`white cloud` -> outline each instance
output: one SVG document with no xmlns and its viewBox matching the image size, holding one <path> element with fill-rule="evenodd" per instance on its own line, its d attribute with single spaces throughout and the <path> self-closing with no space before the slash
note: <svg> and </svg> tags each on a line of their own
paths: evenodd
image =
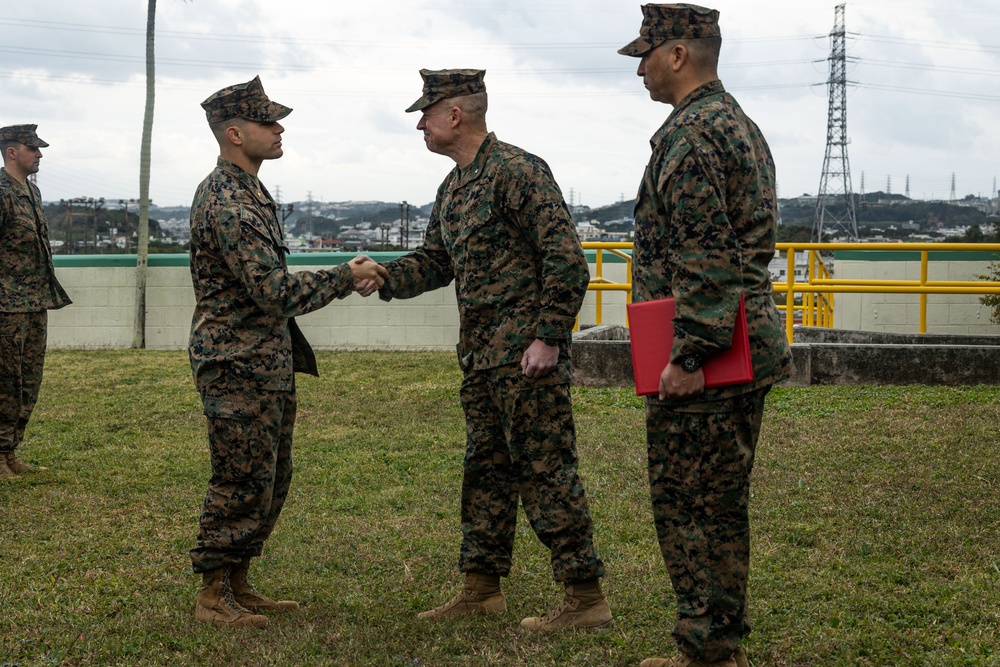
<svg viewBox="0 0 1000 667">
<path fill-rule="evenodd" d="M 384 0 L 379 4 L 248 0 L 159 0 L 157 23 L 157 91 L 151 195 L 158 204 L 187 204 L 196 185 L 213 166 L 217 151 L 198 103 L 216 89 L 260 74 L 271 97 L 296 109 L 286 122 L 285 157 L 262 168 L 261 178 L 287 202 L 313 198 L 430 202 L 451 161 L 425 151 L 413 115 L 402 112 L 420 93 L 419 68 L 484 67 L 491 96 L 490 127 L 502 138 L 540 155 L 550 164 L 566 195 L 594 207 L 633 197 L 649 152 L 648 140 L 671 109 L 650 101 L 635 73 L 636 60 L 618 55 L 615 50 L 639 33 L 640 5 L 616 0 Z M 937 2 L 882 0 L 847 6 L 848 53 L 861 59 L 850 66 L 849 79 L 859 82 L 848 97 L 848 130 L 855 189 L 864 170 L 867 190 L 881 189 L 889 175 L 900 193 L 909 174 L 913 196 L 947 196 L 953 171 L 959 195 L 988 192 L 999 169 L 1000 129 L 995 121 L 1000 60 L 1000 13 L 991 0 L 960 0 L 943 7 Z M 46 200 L 78 196 L 135 197 L 138 189 L 138 149 L 143 109 L 145 3 L 122 0 L 36 0 L 5 5 L 0 14 L 6 37 L 0 70 L 1 124 L 36 122 L 49 147 L 38 180 Z M 721 79 L 765 132 L 774 153 L 782 196 L 816 191 L 822 165 L 826 133 L 826 65 L 834 5 L 813 0 L 718 1 L 724 38 Z"/>
</svg>

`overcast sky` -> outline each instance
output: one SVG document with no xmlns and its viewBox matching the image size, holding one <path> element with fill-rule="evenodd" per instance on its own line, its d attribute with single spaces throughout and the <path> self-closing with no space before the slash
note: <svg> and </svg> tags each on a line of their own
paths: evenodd
<svg viewBox="0 0 1000 667">
<path fill-rule="evenodd" d="M 284 201 L 405 200 L 418 205 L 432 201 L 438 184 L 453 165 L 448 158 L 427 152 L 407 106 L 420 96 L 419 68 L 484 68 L 490 97 L 489 126 L 500 138 L 541 156 L 549 163 L 568 200 L 595 207 L 634 197 L 649 153 L 648 141 L 672 108 L 651 101 L 635 71 L 638 61 L 615 52 L 639 33 L 640 3 L 618 0 L 383 0 L 373 3 L 302 0 L 158 0 L 156 37 L 157 83 L 150 196 L 157 205 L 189 205 L 195 187 L 213 167 L 217 150 L 199 103 L 217 89 L 260 75 L 270 97 L 296 110 L 285 120 L 284 157 L 262 166 L 261 180 Z M 989 195 L 1000 172 L 1000 11 L 996 0 L 872 0 L 846 6 L 849 63 L 848 129 L 853 190 L 905 192 L 908 177 L 913 198 L 949 198 L 953 173 L 957 195 Z M 119 198 L 138 197 L 138 164 L 143 111 L 146 3 L 139 0 L 35 0 L 2 3 L 0 18 L 5 38 L 0 50 L 0 125 L 35 122 L 48 143 L 37 180 L 46 200 L 84 196 Z M 817 192 L 824 157 L 828 99 L 826 84 L 835 3 L 815 0 L 719 0 L 723 43 L 720 77 L 763 130 L 775 155 L 780 197 Z"/>
</svg>

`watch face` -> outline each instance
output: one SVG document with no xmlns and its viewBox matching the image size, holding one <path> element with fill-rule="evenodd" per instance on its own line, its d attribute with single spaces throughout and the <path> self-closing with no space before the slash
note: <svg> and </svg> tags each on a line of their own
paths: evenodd
<svg viewBox="0 0 1000 667">
<path fill-rule="evenodd" d="M 695 355 L 690 355 L 684 357 L 681 361 L 681 367 L 685 372 L 692 373 L 696 371 L 701 365 L 699 360 Z"/>
</svg>

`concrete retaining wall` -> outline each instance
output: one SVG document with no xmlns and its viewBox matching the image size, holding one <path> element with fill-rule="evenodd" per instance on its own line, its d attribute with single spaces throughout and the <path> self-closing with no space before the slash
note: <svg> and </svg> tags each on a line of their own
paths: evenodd
<svg viewBox="0 0 1000 667">
<path fill-rule="evenodd" d="M 798 370 L 790 384 L 994 384 L 1000 382 L 1000 335 L 1000 326 L 974 323 L 988 318 L 985 307 L 966 309 L 952 296 L 943 311 L 932 301 L 928 313 L 929 335 L 917 335 L 919 316 L 909 306 L 886 310 L 874 295 L 837 295 L 836 330 L 797 328 L 793 352 Z M 448 287 L 411 299 L 388 303 L 355 295 L 298 319 L 304 332 L 316 349 L 389 348 L 452 351 L 458 339 L 459 323 L 454 289 Z M 135 256 L 56 257 L 56 273 L 75 304 L 50 314 L 49 345 L 54 348 L 119 348 L 131 346 L 135 295 Z M 575 334 L 573 351 L 576 383 L 591 386 L 633 386 L 631 360 L 625 318 L 625 292 L 589 292 L 579 318 L 585 329 Z M 187 255 L 151 255 L 147 292 L 147 347 L 154 349 L 180 349 L 186 347 L 194 301 Z M 895 262 L 871 275 L 871 259 L 855 260 L 837 259 L 839 277 L 912 278 L 912 262 Z M 290 255 L 289 263 L 292 270 L 314 270 L 346 262 L 354 255 L 348 253 Z M 985 260 L 948 270 L 948 279 L 973 279 L 989 265 Z M 606 258 L 601 270 L 606 280 L 625 283 L 625 263 Z M 877 319 L 881 323 L 868 331 L 846 330 L 852 308 L 862 313 L 872 307 L 879 317 L 858 318 L 856 330 Z M 587 328 L 596 318 L 598 298 L 602 301 L 602 326 Z M 370 253 L 377 261 L 389 261 L 400 253 Z M 863 298 L 859 305 L 851 306 L 851 297 Z M 899 316 L 890 325 L 888 312 Z M 917 296 L 901 295 L 916 304 Z"/>
<path fill-rule="evenodd" d="M 918 332 L 920 325 L 920 294 L 837 293 L 834 297 L 834 326 L 838 329 L 857 330 L 871 332 L 908 333 Z M 983 334 L 1000 334 L 1000 326 L 989 321 L 992 309 L 980 303 L 980 294 L 929 294 L 927 298 L 927 333 L 968 335 Z M 906 251 L 858 251 L 836 251 L 834 265 L 836 277 L 842 279 L 888 280 L 921 280 L 920 252 Z M 929 252 L 928 257 L 928 281 L 979 281 L 979 276 L 988 274 L 990 263 L 1000 258 L 997 253 L 985 252 Z"/>
<path fill-rule="evenodd" d="M 355 294 L 297 319 L 308 340 L 318 349 L 352 349 L 381 348 L 453 351 L 459 336 L 458 312 L 454 288 L 449 286 L 414 298 L 386 303 L 373 296 L 366 299 Z M 75 303 L 65 308 L 50 313 L 49 346 L 53 348 L 123 348 L 132 345 L 136 274 L 134 254 L 103 256 L 59 256 L 55 257 L 57 277 Z M 150 255 L 147 288 L 147 347 L 151 349 L 180 349 L 186 347 L 195 303 L 187 255 Z M 595 323 L 598 298 L 603 300 L 602 315 L 605 322 L 625 324 L 625 292 L 589 292 L 580 314 L 580 322 Z M 316 270 L 341 264 L 354 257 L 353 253 L 290 254 L 289 266 L 293 271 Z M 626 264 L 605 258 L 603 274 L 609 280 L 624 282 Z M 390 261 L 402 253 L 368 253 L 378 261 Z M 591 264 L 592 276 L 597 268 Z"/>
<path fill-rule="evenodd" d="M 831 342 L 795 343 L 792 348 L 796 374 L 784 384 L 788 386 L 828 385 L 1000 385 L 1000 336 L 940 336 L 930 337 L 887 334 L 883 332 L 841 332 L 837 330 L 805 329 L 796 331 L 796 338 L 806 340 L 828 338 Z M 591 328 L 575 334 L 573 343 L 574 383 L 583 386 L 610 387 L 634 387 L 628 329 L 618 326 Z"/>
</svg>

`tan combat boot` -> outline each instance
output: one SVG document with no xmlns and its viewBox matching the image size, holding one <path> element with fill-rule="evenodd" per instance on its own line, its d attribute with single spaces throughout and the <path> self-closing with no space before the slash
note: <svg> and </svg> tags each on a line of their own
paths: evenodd
<svg viewBox="0 0 1000 667">
<path fill-rule="evenodd" d="M 520 626 L 525 629 L 544 632 L 561 627 L 592 628 L 606 627 L 614 623 L 609 604 L 600 587 L 599 580 L 595 579 L 570 583 L 566 585 L 564 599 L 560 604 L 540 617 L 529 617 L 522 620 Z"/>
<path fill-rule="evenodd" d="M 22 474 L 34 471 L 34 467 L 27 464 L 21 461 L 17 458 L 15 449 L 4 453 L 7 468 L 14 474 Z"/>
<path fill-rule="evenodd" d="M 276 601 L 271 599 L 255 590 L 248 580 L 248 572 L 251 558 L 244 558 L 241 565 L 232 570 L 229 579 L 234 598 L 238 604 L 255 614 L 266 612 L 284 613 L 298 610 L 299 606 L 298 602 L 287 600 Z"/>
<path fill-rule="evenodd" d="M 670 659 L 652 658 L 645 659 L 640 663 L 640 667 L 737 667 L 736 652 L 734 655 L 727 659 L 716 661 L 701 661 L 686 655 L 682 654 L 677 655 Z"/>
<path fill-rule="evenodd" d="M 469 614 L 500 614 L 506 612 L 506 602 L 500 587 L 500 576 L 482 573 L 467 573 L 463 588 L 447 603 L 434 609 L 418 613 L 418 618 L 426 620 L 439 620 Z"/>
<path fill-rule="evenodd" d="M 267 626 L 268 620 L 265 616 L 253 614 L 235 601 L 230 584 L 228 568 L 219 568 L 203 573 L 202 588 L 197 598 L 196 613 L 196 621 L 211 624 L 217 627 L 248 627 L 263 628 Z"/>
<path fill-rule="evenodd" d="M 745 652 L 742 646 L 737 648 L 737 649 L 732 656 L 736 664 L 736 667 L 749 667 L 749 662 Z"/>
<path fill-rule="evenodd" d="M 8 468 L 6 461 L 6 453 L 0 453 L 0 479 L 13 479 L 16 475 Z"/>
</svg>

